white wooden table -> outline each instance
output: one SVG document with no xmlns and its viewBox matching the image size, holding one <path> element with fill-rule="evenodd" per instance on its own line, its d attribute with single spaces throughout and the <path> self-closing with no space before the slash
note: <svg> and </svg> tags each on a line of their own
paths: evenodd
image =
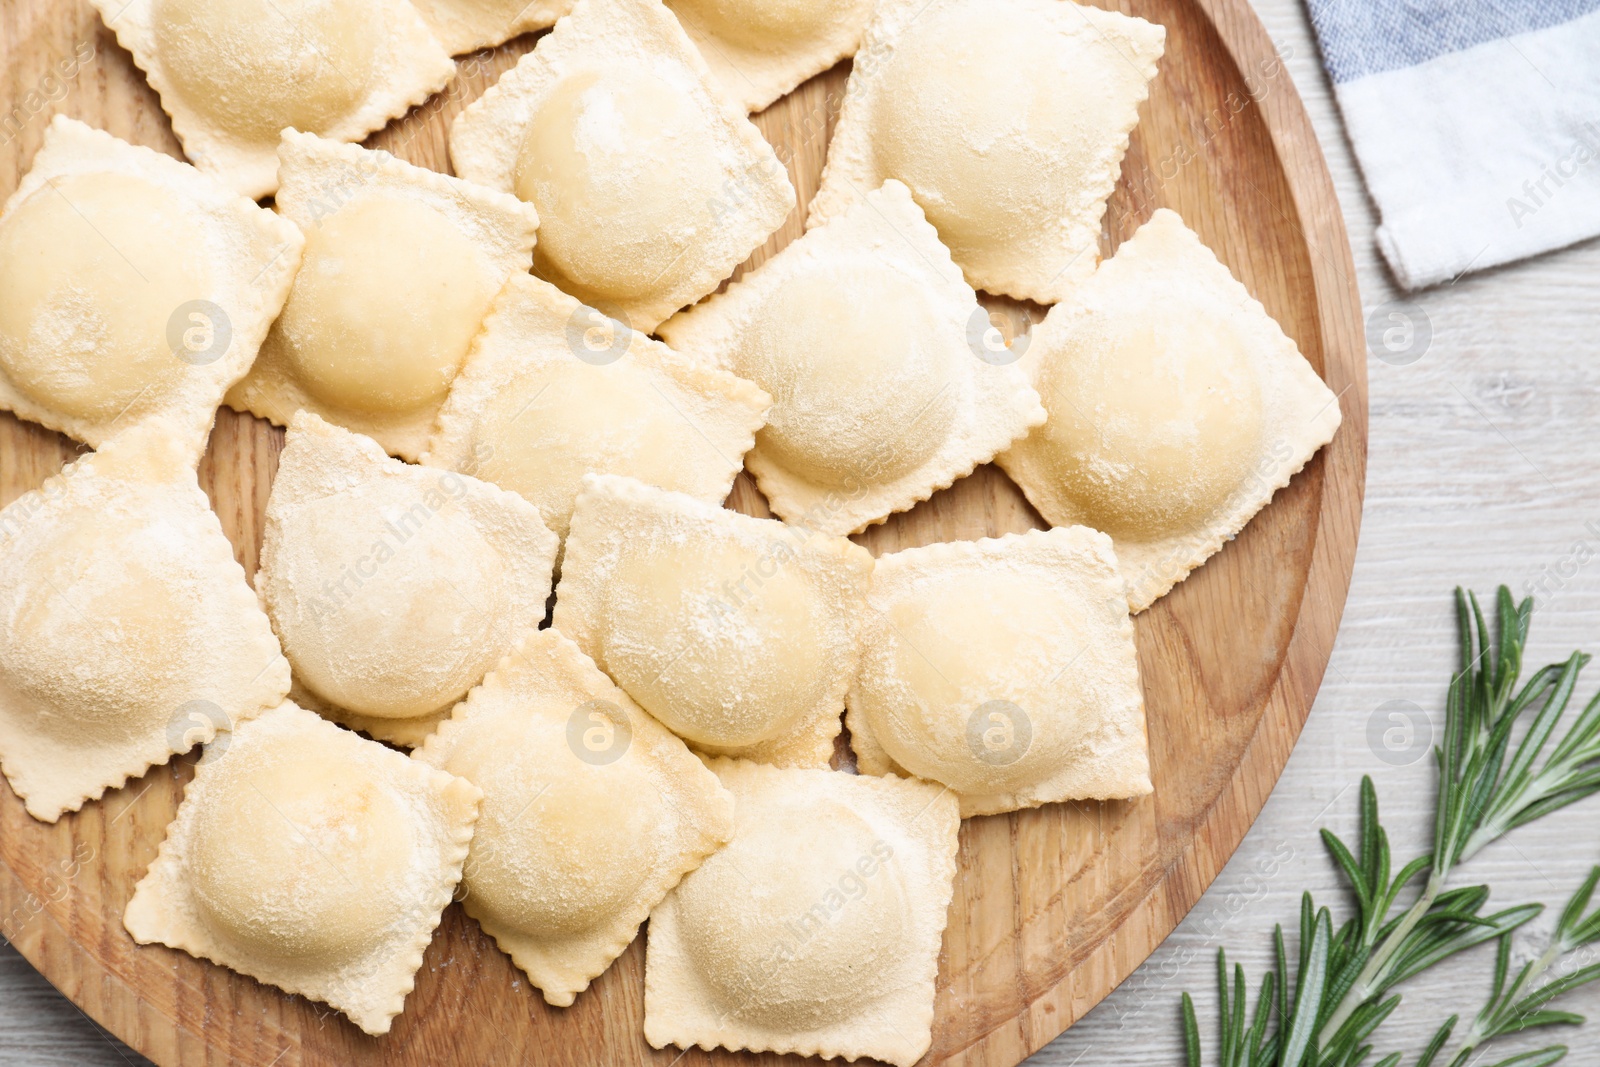
<svg viewBox="0 0 1600 1067">
<path fill-rule="evenodd" d="M 1600 242 L 1592 242 L 1533 261 L 1474 276 L 1403 301 L 1403 308 L 1432 333 L 1422 357 L 1403 366 L 1372 359 L 1370 465 L 1361 546 L 1343 625 L 1313 714 L 1277 790 L 1229 867 L 1172 937 L 1131 979 L 1076 1026 L 1029 1062 L 1042 1066 L 1173 1067 L 1181 1063 L 1177 1000 L 1184 989 L 1195 992 L 1209 1043 L 1216 947 L 1224 945 L 1257 976 L 1268 960 L 1271 923 L 1295 923 L 1302 889 L 1343 908 L 1342 892 L 1314 831 L 1325 824 L 1348 836 L 1354 825 L 1356 789 L 1363 773 L 1374 776 L 1397 856 L 1424 849 L 1434 773 L 1419 736 L 1413 762 L 1368 743 L 1369 721 L 1387 701 L 1410 701 L 1431 716 L 1435 731 L 1456 643 L 1449 591 L 1459 583 L 1488 594 L 1502 581 L 1519 593 L 1540 584 L 1550 593 L 1535 614 L 1529 666 L 1564 657 L 1573 647 L 1600 651 L 1600 307 Z M 1254 0 L 1311 112 L 1343 203 L 1365 305 L 1369 312 L 1399 298 L 1372 244 L 1375 217 L 1353 163 L 1300 0 Z M 96 1067 L 144 1063 L 62 998 L 9 947 L 0 947 L 0 1065 Z M 1500 906 L 1534 900 L 1558 906 L 1600 856 L 1596 798 L 1483 852 L 1463 876 L 1494 885 Z M 1438 971 L 1427 992 L 1415 987 L 1379 1037 L 1379 1054 L 1404 1049 L 1409 1063 L 1443 1017 L 1476 1012 L 1486 994 L 1493 949 L 1485 948 Z M 1573 1067 L 1600 1064 L 1599 987 L 1568 998 L 1563 1006 L 1598 1017 L 1591 1029 L 1566 1032 Z M 1579 694 L 1586 698 L 1600 682 L 1598 665 Z"/>
</svg>

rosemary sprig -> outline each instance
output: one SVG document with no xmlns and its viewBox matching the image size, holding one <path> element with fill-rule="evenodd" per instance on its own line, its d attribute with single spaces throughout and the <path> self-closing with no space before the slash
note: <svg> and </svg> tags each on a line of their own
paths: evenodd
<svg viewBox="0 0 1600 1067">
<path fill-rule="evenodd" d="M 1600 940 L 1600 910 L 1585 915 L 1600 878 L 1600 867 L 1595 867 L 1564 909 L 1545 953 L 1525 964 L 1511 983 L 1507 985 L 1512 946 L 1509 934 L 1500 939 L 1490 999 L 1471 1026 L 1455 1058 L 1450 1061 L 1451 1067 L 1465 1067 L 1477 1046 L 1503 1036 L 1549 1026 L 1582 1024 L 1584 1017 L 1571 1012 L 1550 1009 L 1545 1006 L 1559 996 L 1600 977 L 1600 963 L 1586 966 L 1546 982 L 1541 979 L 1563 957 Z M 1566 1050 L 1561 1045 L 1536 1051 L 1547 1056 Z M 1417 1067 L 1430 1067 L 1430 1060 L 1422 1060 Z M 1552 1064 L 1561 1057 L 1557 1056 L 1542 1061 Z M 1436 1043 L 1442 1048 L 1449 1033 Z"/>
<path fill-rule="evenodd" d="M 1512 933 L 1543 911 L 1533 903 L 1483 914 L 1491 892 L 1487 886 L 1452 887 L 1450 876 L 1484 847 L 1523 825 L 1600 791 L 1600 695 L 1589 703 L 1550 750 L 1589 655 L 1580 653 L 1541 669 L 1518 690 L 1533 601 L 1514 602 L 1505 586 L 1497 596 L 1497 627 L 1492 634 L 1475 596 L 1456 590 L 1462 662 L 1447 691 L 1445 738 L 1435 752 L 1439 773 L 1433 849 L 1395 871 L 1373 783 L 1364 777 L 1360 797 L 1360 828 L 1355 850 L 1324 829 L 1322 839 L 1353 892 L 1355 915 L 1335 930 L 1331 911 L 1303 895 L 1296 966 L 1291 973 L 1283 928 L 1275 930 L 1276 967 L 1263 978 L 1252 1013 L 1248 1009 L 1244 968 L 1235 966 L 1230 983 L 1225 954 L 1219 952 L 1219 1067 L 1356 1067 L 1372 1055 L 1371 1037 L 1401 1002 L 1393 988 L 1467 949 L 1497 939 L 1500 955 L 1491 999 L 1469 1029 L 1451 1067 L 1487 1041 L 1523 1030 L 1578 1021 L 1577 1016 L 1544 1007 L 1553 999 L 1600 976 L 1599 964 L 1544 983 L 1541 979 L 1561 956 L 1600 939 L 1600 914 L 1584 915 L 1600 875 L 1593 876 L 1566 907 L 1549 949 L 1508 981 Z M 1201 1039 L 1192 999 L 1184 993 L 1182 1011 L 1188 1067 L 1202 1067 Z M 1448 1045 L 1458 1020 L 1452 1017 L 1424 1050 L 1417 1067 L 1430 1067 Z M 1556 1062 L 1566 1050 L 1555 1046 L 1510 1059 L 1495 1067 L 1529 1067 Z M 1399 1067 L 1400 1053 L 1381 1059 L 1376 1067 Z M 1512 734 L 1524 720 L 1529 723 L 1515 746 Z"/>
</svg>

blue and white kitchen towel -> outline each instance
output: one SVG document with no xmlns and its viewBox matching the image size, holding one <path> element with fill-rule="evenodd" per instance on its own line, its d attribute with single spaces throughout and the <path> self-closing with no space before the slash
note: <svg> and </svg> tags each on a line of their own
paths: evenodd
<svg viewBox="0 0 1600 1067">
<path fill-rule="evenodd" d="M 1600 234 L 1600 0 L 1307 0 L 1358 163 L 1382 217 L 1377 240 L 1399 283 L 1407 289 L 1427 287 L 1471 271 L 1528 257 Z"/>
</svg>

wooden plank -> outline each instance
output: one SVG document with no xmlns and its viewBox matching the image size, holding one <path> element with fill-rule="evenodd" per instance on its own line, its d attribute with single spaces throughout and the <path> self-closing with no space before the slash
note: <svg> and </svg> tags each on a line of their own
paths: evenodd
<svg viewBox="0 0 1600 1067">
<path fill-rule="evenodd" d="M 1341 396 L 1346 423 L 1337 440 L 1222 553 L 1137 622 L 1158 793 L 1139 803 L 1063 805 L 967 822 L 943 957 L 932 1063 L 1014 1064 L 1069 1026 L 1142 961 L 1203 892 L 1248 828 L 1286 760 L 1327 662 L 1353 562 L 1365 460 L 1366 379 L 1359 307 L 1337 202 L 1308 123 L 1261 27 L 1242 0 L 1127 0 L 1120 7 L 1168 26 L 1168 51 L 1124 163 L 1123 181 L 1108 210 L 1103 246 L 1109 252 L 1158 206 L 1176 207 L 1269 309 Z M 159 842 L 193 767 L 182 759 L 50 828 L 31 821 L 11 794 L 0 790 L 0 929 L 51 981 L 111 1031 L 162 1065 L 263 1064 L 616 1063 L 686 1064 L 772 1058 L 647 1048 L 640 1035 L 643 944 L 640 940 L 570 1009 L 550 1009 L 458 907 L 448 911 L 403 1014 L 390 1036 L 372 1040 L 329 1011 L 165 948 L 134 946 L 120 926 L 121 909 Z M 143 78 L 82 0 L 12 0 L 0 14 L 6 97 L 29 112 L 0 146 L 0 196 L 14 188 L 38 147 L 49 112 L 57 110 L 177 155 L 177 144 Z M 247 571 L 255 569 L 262 515 L 282 432 L 225 410 L 200 475 Z M 1003 474 L 989 467 L 859 539 L 875 552 L 1031 528 L 1040 522 Z M 813 194 L 848 65 L 813 80 L 755 120 L 784 155 L 803 202 Z M 467 60 L 454 86 L 371 141 L 421 165 L 446 168 L 444 133 L 453 117 L 534 42 L 530 37 Z M 0 416 L 0 501 L 34 487 L 77 449 L 60 437 Z M 764 515 L 759 493 L 742 476 L 729 506 Z M 750 264 L 754 265 L 800 234 L 798 210 Z M 68 78 L 47 79 L 87 43 L 94 55 Z M 1018 323 L 1043 309 L 997 301 Z"/>
</svg>

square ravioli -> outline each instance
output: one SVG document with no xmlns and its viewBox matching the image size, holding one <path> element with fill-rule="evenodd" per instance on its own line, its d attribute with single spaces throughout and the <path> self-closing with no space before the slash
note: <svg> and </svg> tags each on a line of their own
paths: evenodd
<svg viewBox="0 0 1600 1067">
<path fill-rule="evenodd" d="M 873 0 L 666 0 L 728 96 L 752 112 L 762 110 L 805 81 L 854 54 L 873 9 Z"/>
<path fill-rule="evenodd" d="M 99 447 L 112 434 L 148 419 L 165 421 L 197 463 L 224 393 L 247 372 L 289 291 L 301 259 L 303 239 L 293 225 L 177 160 L 58 115 L 52 120 L 34 164 L 0 214 L 0 409 Z"/>
<path fill-rule="evenodd" d="M 558 544 L 530 503 L 514 493 L 459 473 L 406 465 L 385 455 L 372 441 L 301 412 L 291 425 L 267 507 L 257 587 L 294 672 L 294 700 L 344 725 L 391 743 L 414 746 L 545 616 Z"/>
<path fill-rule="evenodd" d="M 190 161 L 237 192 L 258 200 L 278 190 L 278 143 L 281 130 L 291 127 L 345 142 L 358 141 L 442 89 L 455 76 L 455 63 L 408 0 L 90 0 L 103 19 L 145 73 Z"/>
<path fill-rule="evenodd" d="M 422 463 L 470 473 L 522 494 L 538 506 L 546 526 L 565 537 L 582 477 L 587 473 L 621 474 L 717 504 L 725 499 L 772 401 L 753 383 L 693 361 L 584 305 L 535 277 L 513 276 L 497 299 L 440 416 L 438 428 Z"/>
<path fill-rule="evenodd" d="M 747 464 L 776 515 L 826 533 L 849 534 L 909 508 L 968 473 L 1044 421 L 1045 410 L 1023 374 L 985 346 L 990 320 L 903 184 L 891 180 L 827 225 L 810 232 L 724 292 L 662 324 L 659 332 L 674 348 L 756 382 L 773 396 L 773 407 Z"/>
<path fill-rule="evenodd" d="M 742 109 L 726 97 L 672 13 L 657 0 L 578 0 L 570 15 L 456 120 L 450 134 L 451 159 L 460 176 L 533 202 L 543 220 L 534 272 L 633 329 L 649 333 L 671 313 L 709 293 L 785 221 L 797 200 L 784 168 Z"/>
<path fill-rule="evenodd" d="M 229 405 L 286 426 L 296 411 L 309 409 L 325 419 L 374 438 L 391 453 L 415 461 L 433 430 L 438 412 L 493 299 L 509 276 L 529 270 L 539 218 L 531 207 L 511 197 L 401 161 L 389 154 L 286 130 L 280 148 L 283 182 L 276 199 L 277 209 L 305 233 L 305 258 L 284 306 L 248 376 L 227 394 Z"/>
<path fill-rule="evenodd" d="M 458 55 L 496 46 L 519 35 L 548 28 L 571 10 L 573 0 L 410 0 L 451 55 Z"/>
<path fill-rule="evenodd" d="M 1095 265 L 1103 210 L 1120 173 L 1122 158 L 1164 47 L 1165 29 L 1139 19 L 1062 0 L 880 0 L 858 51 L 819 190 L 810 206 L 807 227 L 824 225 L 889 177 L 905 182 L 974 288 L 1048 304 L 1061 300 Z"/>
<path fill-rule="evenodd" d="M 862 774 L 912 775 L 942 784 L 960 797 L 962 817 L 992 814 L 1064 800 L 1127 798 L 1151 793 L 1144 707 L 1131 619 L 1110 537 L 1081 526 L 969 542 L 937 544 L 882 556 L 874 571 L 861 667 L 848 698 L 847 722 Z"/>
<path fill-rule="evenodd" d="M 869 552 L 845 539 L 767 519 L 754 518 L 626 478 L 590 475 L 576 501 L 552 623 L 570 637 L 638 703 L 699 752 L 788 766 L 827 767 L 835 750 L 845 693 L 857 666 L 861 625 L 873 562 Z"/>
<path fill-rule="evenodd" d="M 567 1006 L 629 946 L 647 915 L 677 883 L 733 835 L 733 798 L 675 736 L 645 714 L 566 637 L 550 628 L 533 633 L 482 682 L 416 754 L 416 758 L 474 782 L 485 795 L 462 882 L 464 906 L 553 1005 Z"/>
<path fill-rule="evenodd" d="M 848 1058 L 870 1057 L 900 1067 L 910 1067 L 929 1049 L 940 948 L 956 871 L 959 819 L 955 797 L 940 786 L 912 780 L 864 777 L 828 771 L 779 768 L 717 758 L 708 764 L 736 799 L 733 840 L 682 881 L 650 917 L 646 957 L 644 1033 L 652 1047 L 713 1048 Z"/>
<path fill-rule="evenodd" d="M 183 449 L 158 425 L 127 430 L 0 511 L 0 768 L 33 817 L 52 822 L 134 777 L 278 704 L 290 687 L 289 666 Z"/>
<path fill-rule="evenodd" d="M 1021 361 L 1051 414 L 1046 424 L 997 460 L 1052 525 L 1086 524 L 1111 535 L 1133 612 L 1142 611 L 1232 539 L 1336 432 L 1342 419 L 1337 398 L 1267 312 L 1173 211 L 1161 209 L 1037 328 Z"/>
<path fill-rule="evenodd" d="M 461 876 L 481 796 L 472 783 L 422 764 L 286 702 L 240 728 L 201 762 L 155 859 L 125 908 L 124 927 L 139 944 L 160 943 L 337 1009 L 369 1035 L 386 1034 L 412 988 L 426 949 Z"/>
</svg>

